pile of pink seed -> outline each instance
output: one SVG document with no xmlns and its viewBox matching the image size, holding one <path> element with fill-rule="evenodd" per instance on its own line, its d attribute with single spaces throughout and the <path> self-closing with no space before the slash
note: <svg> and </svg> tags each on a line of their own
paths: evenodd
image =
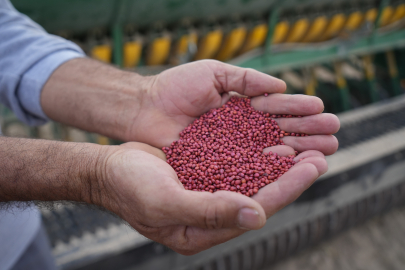
<svg viewBox="0 0 405 270">
<path fill-rule="evenodd" d="M 285 117 L 289 118 L 294 116 L 288 115 L 273 115 L 255 110 L 250 104 L 250 98 L 233 97 L 221 108 L 211 110 L 192 123 L 180 133 L 180 139 L 172 143 L 170 147 L 164 147 L 163 150 L 166 155 L 168 163 L 173 167 L 186 190 L 214 192 L 220 190 L 228 190 L 251 196 L 257 193 L 259 189 L 275 181 L 295 164 L 293 160 L 294 156 L 281 157 L 274 153 L 263 154 L 263 148 L 284 144 L 282 140 L 283 136 L 307 136 L 303 134 L 288 133 L 281 130 L 273 118 Z"/>
</svg>

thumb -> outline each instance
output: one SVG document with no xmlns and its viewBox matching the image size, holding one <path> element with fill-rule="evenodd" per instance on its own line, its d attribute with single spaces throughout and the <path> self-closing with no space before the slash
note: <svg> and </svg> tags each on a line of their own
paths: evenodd
<svg viewBox="0 0 405 270">
<path fill-rule="evenodd" d="M 129 143 L 125 143 L 118 146 L 121 148 L 132 149 L 140 150 L 146 152 L 155 156 L 163 160 L 166 160 L 166 156 L 163 151 L 159 149 L 144 143 L 134 142 L 127 142 Z"/>
<path fill-rule="evenodd" d="M 172 202 L 176 202 L 175 210 L 172 214 L 178 225 L 182 225 L 191 226 L 208 229 L 233 228 L 239 228 L 247 230 L 254 230 L 262 228 L 266 221 L 266 216 L 264 210 L 260 204 L 254 200 L 243 195 L 227 191 L 218 191 L 214 193 L 182 190 Z"/>
<path fill-rule="evenodd" d="M 263 150 L 263 153 L 268 153 L 270 152 L 278 154 L 279 156 L 283 156 L 286 157 L 290 155 L 296 156 L 295 151 L 292 147 L 285 145 L 278 145 L 276 146 L 268 147 Z"/>
<path fill-rule="evenodd" d="M 216 81 L 220 84 L 217 89 L 220 93 L 233 91 L 246 96 L 257 96 L 262 95 L 265 93 L 283 93 L 286 89 L 286 85 L 284 81 L 253 69 L 243 68 L 217 61 L 207 60 L 201 60 L 212 67 L 211 68 L 214 72 Z"/>
</svg>

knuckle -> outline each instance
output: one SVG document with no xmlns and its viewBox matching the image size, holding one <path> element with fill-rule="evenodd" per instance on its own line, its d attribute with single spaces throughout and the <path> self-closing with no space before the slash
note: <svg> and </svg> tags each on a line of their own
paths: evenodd
<svg viewBox="0 0 405 270">
<path fill-rule="evenodd" d="M 206 228 L 211 229 L 218 229 L 223 227 L 223 220 L 220 214 L 220 212 L 217 205 L 213 204 L 208 204 L 205 211 L 204 222 Z"/>
<path fill-rule="evenodd" d="M 202 250 L 195 249 L 191 249 L 177 248 L 179 249 L 174 249 L 174 251 L 182 255 L 187 256 L 191 256 L 196 254 L 200 252 Z"/>
<path fill-rule="evenodd" d="M 204 250 L 206 248 L 200 247 L 201 243 L 198 243 L 199 241 L 196 243 L 187 242 L 189 243 L 182 243 L 184 244 L 177 243 L 173 246 L 169 247 L 173 250 L 178 253 L 182 255 L 189 256 L 194 255 Z"/>
<path fill-rule="evenodd" d="M 198 238 L 188 239 L 190 240 L 185 242 L 179 243 L 180 242 L 172 243 L 174 245 L 168 245 L 169 248 L 182 255 L 189 256 L 197 254 L 215 245 L 216 244 L 211 241 L 206 241 L 208 240 L 204 238 L 200 238 L 196 237 Z"/>
</svg>

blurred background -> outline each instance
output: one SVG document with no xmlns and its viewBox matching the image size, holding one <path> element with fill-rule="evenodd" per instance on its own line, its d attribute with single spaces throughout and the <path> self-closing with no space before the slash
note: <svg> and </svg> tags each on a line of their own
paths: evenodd
<svg viewBox="0 0 405 270">
<path fill-rule="evenodd" d="M 405 269 L 405 86 L 405 1 L 385 0 L 139 0 L 12 0 L 16 8 L 40 24 L 48 31 L 77 43 L 90 57 L 142 74 L 155 74 L 173 66 L 201 59 L 215 59 L 243 67 L 253 68 L 280 78 L 287 82 L 287 93 L 319 96 L 325 102 L 325 111 L 338 114 L 343 126 L 337 135 L 341 146 L 336 154 L 328 158 L 329 172 L 323 176 L 295 202 L 270 218 L 262 230 L 249 232 L 238 238 L 193 256 L 185 257 L 141 236 L 112 214 L 83 205 L 55 204 L 54 209 L 42 209 L 43 220 L 49 235 L 57 263 L 62 270 L 121 269 L 147 270 L 151 269 L 218 270 L 283 269 Z M 50 123 L 40 127 L 26 127 L 6 107 L 0 107 L 2 129 L 5 135 L 71 141 L 85 141 L 102 144 L 119 144 L 120 142 L 55 123 Z"/>
</svg>

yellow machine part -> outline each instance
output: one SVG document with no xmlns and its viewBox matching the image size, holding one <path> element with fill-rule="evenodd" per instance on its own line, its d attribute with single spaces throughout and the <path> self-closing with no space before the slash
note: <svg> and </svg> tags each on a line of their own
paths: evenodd
<svg viewBox="0 0 405 270">
<path fill-rule="evenodd" d="M 316 40 L 325 30 L 328 23 L 328 20 L 326 16 L 319 16 L 313 21 L 308 31 L 308 32 L 302 41 L 303 42 L 311 42 Z"/>
<path fill-rule="evenodd" d="M 243 44 L 245 40 L 247 31 L 245 27 L 240 27 L 233 29 L 226 37 L 221 49 L 220 49 L 216 58 L 221 61 L 225 61 L 228 60 L 233 57 L 236 52 L 240 49 Z"/>
<path fill-rule="evenodd" d="M 308 95 L 315 96 L 316 94 L 317 81 L 315 75 L 314 71 L 312 68 L 310 72 L 310 76 L 309 80 L 306 85 L 305 90 L 305 94 Z"/>
<path fill-rule="evenodd" d="M 308 29 L 309 25 L 309 20 L 307 19 L 300 19 L 293 25 L 291 29 L 285 42 L 289 43 L 293 43 L 301 41 Z"/>
<path fill-rule="evenodd" d="M 215 30 L 210 32 L 203 38 L 198 47 L 198 50 L 196 54 L 195 59 L 196 60 L 206 59 L 213 58 L 216 53 L 218 50 L 221 44 L 223 36 L 223 34 L 221 30 Z"/>
<path fill-rule="evenodd" d="M 397 65 L 394 52 L 391 50 L 390 50 L 386 52 L 386 55 L 388 66 L 389 71 L 391 78 L 394 78 L 398 76 L 398 72 Z"/>
<path fill-rule="evenodd" d="M 107 137 L 100 135 L 99 134 L 97 140 L 98 144 L 103 145 L 109 145 L 109 139 Z"/>
<path fill-rule="evenodd" d="M 170 50 L 171 41 L 169 37 L 167 36 L 161 36 L 163 37 L 156 38 L 151 44 L 148 53 L 146 61 L 147 66 L 148 65 L 160 65 L 164 64 L 168 57 Z"/>
<path fill-rule="evenodd" d="M 345 29 L 349 31 L 354 31 L 358 29 L 362 23 L 363 22 L 364 16 L 362 12 L 357 11 L 350 14 L 346 22 Z"/>
<path fill-rule="evenodd" d="M 362 61 L 363 59 L 363 63 L 365 75 L 368 80 L 370 80 L 374 79 L 375 75 L 374 67 L 372 63 L 372 59 L 371 55 L 364 55 Z"/>
<path fill-rule="evenodd" d="M 282 21 L 278 23 L 277 23 L 276 27 L 275 27 L 272 39 L 272 44 L 278 44 L 284 41 L 284 39 L 285 39 L 289 29 L 289 23 L 286 21 Z"/>
<path fill-rule="evenodd" d="M 346 17 L 343 13 L 339 13 L 339 14 L 334 15 L 331 19 L 327 28 L 320 38 L 319 40 L 322 41 L 332 38 L 339 34 L 341 30 L 342 30 L 344 26 L 346 21 Z"/>
<path fill-rule="evenodd" d="M 336 76 L 336 85 L 337 85 L 339 89 L 345 88 L 347 85 L 346 79 L 344 77 L 342 71 L 342 64 L 341 62 L 338 62 L 334 63 L 334 68 Z"/>
<path fill-rule="evenodd" d="M 265 41 L 268 29 L 268 26 L 265 24 L 258 24 L 260 25 L 255 26 L 249 33 L 243 46 L 240 52 L 241 53 L 243 53 L 249 51 L 262 45 Z"/>
<path fill-rule="evenodd" d="M 371 8 L 373 9 L 370 9 L 366 12 L 365 19 L 370 22 L 375 22 L 376 19 L 378 14 L 378 10 L 375 8 Z"/>
<path fill-rule="evenodd" d="M 405 17 L 405 4 L 401 4 L 400 6 L 399 4 L 395 10 L 395 13 L 393 14 L 392 19 L 390 22 L 391 23 L 397 22 L 398 21 Z"/>
<path fill-rule="evenodd" d="M 104 45 L 98 45 L 92 48 L 90 54 L 92 58 L 108 63 L 110 63 L 111 62 L 112 50 L 111 46 L 106 44 Z"/>
<path fill-rule="evenodd" d="M 183 55 L 187 53 L 189 43 L 192 43 L 197 44 L 198 37 L 196 33 L 193 32 L 182 36 L 181 37 L 178 41 L 176 47 L 176 55 Z"/>
<path fill-rule="evenodd" d="M 63 136 L 63 141 L 73 141 L 72 138 L 71 133 L 69 127 L 63 124 L 60 125 L 60 126 Z"/>
<path fill-rule="evenodd" d="M 128 41 L 130 42 L 125 42 L 123 46 L 123 57 L 124 57 L 123 61 L 124 67 L 129 68 L 137 66 L 141 57 L 142 51 L 142 43 L 139 41 Z"/>
<path fill-rule="evenodd" d="M 394 9 L 390 6 L 388 6 L 384 8 L 381 15 L 380 26 L 384 26 L 388 25 L 391 21 L 393 17 L 394 11 Z"/>
</svg>

